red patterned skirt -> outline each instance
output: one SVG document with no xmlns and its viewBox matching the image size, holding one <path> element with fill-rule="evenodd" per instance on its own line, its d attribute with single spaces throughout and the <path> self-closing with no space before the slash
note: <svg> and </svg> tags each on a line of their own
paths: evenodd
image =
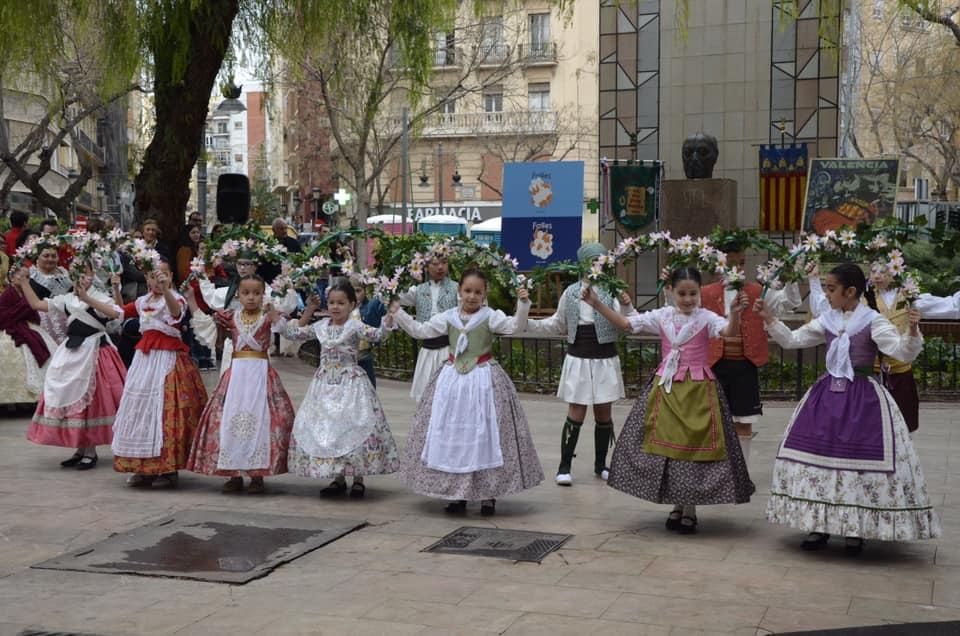
<svg viewBox="0 0 960 636">
<path fill-rule="evenodd" d="M 75 409 L 64 413 L 47 412 L 42 394 L 28 430 L 27 439 L 32 442 L 43 445 L 77 448 L 111 444 L 112 438 L 112 428 L 122 395 L 127 370 L 114 347 L 110 346 L 98 347 L 93 394 Z"/>
<path fill-rule="evenodd" d="M 201 419 L 186 468 L 196 473 L 228 477 L 247 475 L 251 477 L 260 477 L 287 473 L 287 459 L 291 432 L 295 416 L 294 407 L 281 382 L 279 375 L 274 368 L 268 366 L 267 393 L 263 398 L 267 400 L 270 419 L 270 462 L 268 468 L 244 470 L 218 470 L 218 460 L 220 452 L 220 427 L 223 417 L 224 404 L 231 377 L 230 368 L 225 372 L 201 417 Z"/>
</svg>

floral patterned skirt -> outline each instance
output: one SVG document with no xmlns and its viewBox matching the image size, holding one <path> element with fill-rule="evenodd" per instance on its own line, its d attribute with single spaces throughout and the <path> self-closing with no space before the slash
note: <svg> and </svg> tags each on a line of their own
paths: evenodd
<svg viewBox="0 0 960 636">
<path fill-rule="evenodd" d="M 325 479 L 341 476 L 360 476 L 395 473 L 399 467 L 399 453 L 377 394 L 365 373 L 358 365 L 352 364 L 341 370 L 325 371 L 323 367 L 319 369 L 300 406 L 290 441 L 288 460 L 288 473 L 317 479 Z M 306 437 L 332 438 L 337 434 L 331 427 L 349 427 L 360 423 L 370 430 L 351 450 L 335 457 L 321 457 L 312 455 L 297 441 L 298 429 Z M 344 421 L 339 417 L 330 417 L 335 413 L 348 413 L 361 422 Z"/>
<path fill-rule="evenodd" d="M 500 467 L 467 473 L 448 473 L 426 467 L 421 458 L 430 422 L 434 395 L 440 370 L 435 373 L 420 401 L 401 461 L 400 478 L 410 489 L 419 494 L 442 499 L 474 501 L 504 496 L 535 487 L 545 478 L 514 384 L 499 365 L 491 364 L 491 373 L 503 463 Z"/>
<path fill-rule="evenodd" d="M 887 391 L 875 382 L 871 382 L 885 405 L 890 409 L 894 438 L 895 472 L 843 470 L 814 466 L 782 458 L 775 459 L 771 493 L 766 512 L 768 522 L 790 526 L 806 532 L 820 532 L 858 538 L 900 541 L 935 538 L 941 534 L 940 521 L 929 500 L 922 471 L 902 414 Z"/>
<path fill-rule="evenodd" d="M 134 473 L 146 475 L 157 475 L 174 472 L 186 467 L 195 431 L 207 400 L 207 394 L 200 373 L 187 352 L 177 351 L 174 369 L 165 377 L 164 388 L 163 421 L 163 443 L 160 456 L 151 458 L 131 458 L 119 456 L 114 456 L 114 469 L 118 472 Z"/>
<path fill-rule="evenodd" d="M 661 455 L 644 452 L 644 436 L 648 401 L 658 379 L 655 375 L 648 383 L 643 393 L 636 401 L 617 440 L 612 459 L 608 485 L 633 496 L 656 503 L 704 505 L 748 502 L 756 489 L 749 475 L 726 398 L 718 385 L 717 390 L 720 404 L 722 428 L 727 454 L 726 459 L 715 461 L 692 461 L 669 458 Z"/>
<path fill-rule="evenodd" d="M 232 372 L 228 369 L 221 378 L 215 391 L 203 412 L 194 440 L 186 468 L 191 471 L 203 474 L 230 477 L 245 475 L 252 477 L 260 477 L 287 473 L 288 450 L 295 413 L 292 403 L 282 384 L 279 375 L 273 367 L 268 367 L 267 393 L 264 397 L 267 401 L 270 418 L 270 462 L 268 468 L 243 470 L 226 470 L 218 469 L 218 460 L 220 452 L 220 427 L 223 417 L 224 404 Z"/>
<path fill-rule="evenodd" d="M 47 409 L 42 394 L 27 434 L 27 440 L 38 444 L 74 448 L 108 445 L 112 442 L 112 427 L 123 392 L 126 369 L 116 349 L 111 346 L 100 346 L 97 352 L 93 394 L 74 410 L 56 415 Z"/>
</svg>

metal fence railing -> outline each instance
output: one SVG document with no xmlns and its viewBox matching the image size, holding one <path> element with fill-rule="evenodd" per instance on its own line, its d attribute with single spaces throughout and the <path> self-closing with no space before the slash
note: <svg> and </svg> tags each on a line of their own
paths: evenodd
<svg viewBox="0 0 960 636">
<path fill-rule="evenodd" d="M 513 380 L 519 391 L 545 394 L 556 393 L 567 345 L 562 337 L 499 337 L 494 346 L 495 358 Z M 960 322 L 922 322 L 921 329 L 925 334 L 924 350 L 914 363 L 914 372 L 922 398 L 938 400 L 960 400 Z M 761 392 L 765 399 L 797 400 L 825 370 L 825 346 L 796 350 L 784 350 L 771 342 L 769 362 L 760 372 Z M 655 371 L 661 359 L 659 338 L 644 336 L 626 336 L 618 342 L 625 388 L 628 396 L 636 397 Z M 376 371 L 379 376 L 404 380 L 412 378 L 418 351 L 418 343 L 404 333 L 396 332 L 374 349 Z"/>
</svg>

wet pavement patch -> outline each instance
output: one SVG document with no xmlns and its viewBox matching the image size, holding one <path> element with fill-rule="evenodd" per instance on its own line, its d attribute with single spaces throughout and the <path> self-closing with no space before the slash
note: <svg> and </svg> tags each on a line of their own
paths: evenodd
<svg viewBox="0 0 960 636">
<path fill-rule="evenodd" d="M 337 519 L 199 510 L 187 510 L 123 533 L 116 534 L 105 540 L 32 566 L 33 568 L 182 578 L 225 583 L 242 584 L 267 575 L 275 568 L 338 539 L 363 526 L 366 522 Z"/>
<path fill-rule="evenodd" d="M 462 527 L 444 537 L 439 541 L 424 549 L 423 552 L 431 552 L 500 558 L 518 561 L 540 562 L 544 557 L 564 544 L 574 535 L 544 533 L 531 531 L 502 529 L 485 527 Z"/>
</svg>

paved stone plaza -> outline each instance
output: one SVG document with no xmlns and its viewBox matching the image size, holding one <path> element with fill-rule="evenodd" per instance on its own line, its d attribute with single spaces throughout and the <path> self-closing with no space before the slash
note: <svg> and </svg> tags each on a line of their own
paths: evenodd
<svg viewBox="0 0 960 636">
<path fill-rule="evenodd" d="M 610 489 L 592 476 L 592 422 L 588 422 L 574 467 L 574 488 L 558 488 L 552 482 L 565 406 L 551 397 L 527 396 L 523 401 L 549 482 L 498 502 L 496 517 L 483 518 L 472 508 L 466 518 L 445 516 L 442 503 L 408 493 L 393 476 L 368 478 L 366 500 L 320 500 L 320 483 L 287 476 L 267 480 L 269 495 L 222 495 L 219 480 L 181 472 L 180 490 L 148 492 L 127 489 L 104 455 L 98 469 L 84 473 L 58 468 L 70 451 L 32 445 L 25 440 L 28 414 L 0 415 L 0 635 L 17 634 L 26 628 L 100 634 L 232 634 L 537 635 L 756 634 L 897 622 L 960 620 L 960 496 L 952 492 L 960 482 L 960 460 L 950 459 L 960 445 L 958 405 L 925 405 L 916 441 L 933 503 L 939 508 L 945 533 L 938 541 L 903 544 L 869 543 L 861 557 L 847 557 L 839 540 L 824 553 L 805 553 L 798 549 L 802 534 L 766 524 L 763 515 L 775 447 L 790 414 L 791 404 L 770 404 L 754 444 L 750 467 L 759 492 L 749 505 L 699 508 L 700 534 L 680 537 L 663 529 L 667 507 L 646 504 Z M 207 509 L 368 520 L 369 526 L 281 567 L 268 576 L 242 586 L 171 579 L 33 569 L 29 566 L 185 509 Z M 465 524 L 577 535 L 540 564 L 420 552 L 440 537 Z M 405 383 L 382 382 L 379 392 L 398 443 L 404 443 L 413 410 Z M 310 379 L 310 368 L 294 360 L 277 362 L 292 398 L 298 404 Z M 631 404 L 625 400 L 614 409 L 618 429 Z"/>
</svg>

